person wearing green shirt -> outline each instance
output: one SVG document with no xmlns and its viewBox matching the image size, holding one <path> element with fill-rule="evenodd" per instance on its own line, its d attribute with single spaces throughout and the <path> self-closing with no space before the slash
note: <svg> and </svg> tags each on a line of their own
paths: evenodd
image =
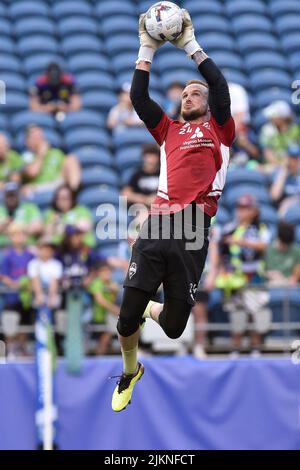
<svg viewBox="0 0 300 470">
<path fill-rule="evenodd" d="M 281 221 L 278 226 L 277 238 L 272 244 L 268 246 L 265 257 L 265 262 L 266 276 L 270 284 L 284 286 L 288 285 L 293 286 L 300 282 L 300 245 L 294 243 L 295 237 L 295 229 L 293 225 Z"/>
<path fill-rule="evenodd" d="M 102 355 L 106 353 L 109 347 L 113 335 L 116 331 L 117 318 L 120 310 L 119 306 L 115 303 L 118 290 L 118 286 L 112 281 L 112 270 L 106 261 L 100 261 L 94 268 L 88 288 L 88 292 L 93 296 L 93 322 L 97 324 L 106 324 L 108 330 L 101 334 L 98 340 L 96 351 L 96 355 Z"/>
<path fill-rule="evenodd" d="M 45 233 L 49 236 L 51 236 L 54 242 L 58 244 L 62 241 L 65 231 L 65 226 L 70 225 L 78 227 L 84 234 L 83 240 L 86 246 L 91 247 L 95 246 L 96 241 L 93 231 L 93 218 L 89 209 L 85 206 L 76 204 L 76 200 L 74 192 L 67 185 L 61 185 L 56 191 L 53 198 L 52 207 L 47 210 L 44 215 L 44 221 Z"/>
<path fill-rule="evenodd" d="M 24 164 L 24 182 L 26 183 L 24 189 L 25 194 L 39 190 L 50 190 L 56 187 L 63 182 L 71 187 L 74 191 L 78 189 L 80 182 L 80 178 L 81 174 L 80 165 L 77 158 L 73 155 L 66 155 L 59 149 L 52 148 L 46 138 L 42 129 L 34 125 L 28 127 L 26 133 L 26 150 L 22 156 Z"/>
<path fill-rule="evenodd" d="M 21 202 L 19 195 L 19 188 L 16 182 L 7 182 L 4 187 L 4 203 L 0 205 L 0 245 L 1 247 L 9 245 L 8 231 L 9 227 L 12 222 L 19 222 L 23 224 L 25 228 L 24 229 L 26 233 L 26 241 L 27 245 L 35 244 L 38 237 L 42 232 L 43 227 L 41 214 L 39 209 L 35 204 L 28 202 Z"/>
<path fill-rule="evenodd" d="M 265 166 L 271 170 L 272 170 L 284 162 L 289 147 L 300 144 L 300 126 L 294 122 L 290 105 L 284 101 L 275 101 L 268 106 L 263 112 L 268 121 L 262 128 L 259 137 L 259 142 L 263 150 Z"/>
<path fill-rule="evenodd" d="M 23 162 L 21 156 L 15 151 L 10 148 L 9 142 L 7 138 L 4 133 L 0 133 L 0 189 L 4 189 L 3 188 L 4 183 L 9 180 L 13 180 L 16 182 L 20 182 L 20 173 L 23 166 Z"/>
</svg>

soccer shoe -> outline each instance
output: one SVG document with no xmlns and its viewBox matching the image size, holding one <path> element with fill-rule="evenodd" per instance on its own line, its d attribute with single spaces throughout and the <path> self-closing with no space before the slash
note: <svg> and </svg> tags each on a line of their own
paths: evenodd
<svg viewBox="0 0 300 470">
<path fill-rule="evenodd" d="M 113 411 L 118 412 L 122 411 L 122 410 L 126 409 L 127 405 L 131 403 L 131 399 L 134 387 L 137 381 L 141 379 L 141 378 L 144 373 L 144 367 L 142 363 L 138 363 L 138 370 L 136 374 L 129 375 L 123 374 L 120 379 L 114 391 L 112 398 L 112 407 Z"/>
</svg>

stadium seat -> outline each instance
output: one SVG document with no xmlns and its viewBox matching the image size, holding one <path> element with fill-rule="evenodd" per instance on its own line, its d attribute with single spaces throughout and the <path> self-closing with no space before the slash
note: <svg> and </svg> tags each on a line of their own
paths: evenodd
<svg viewBox="0 0 300 470">
<path fill-rule="evenodd" d="M 132 51 L 130 52 L 125 52 L 118 54 L 111 58 L 111 61 L 112 67 L 116 75 L 123 72 L 130 71 L 132 72 L 137 57 L 137 53 Z"/>
<path fill-rule="evenodd" d="M 202 15 L 202 14 L 198 16 L 196 14 L 193 18 L 193 23 L 195 30 L 197 34 L 208 33 L 206 32 L 229 33 L 230 31 L 230 25 L 228 21 L 224 17 L 212 15 Z"/>
<path fill-rule="evenodd" d="M 276 52 L 271 51 L 267 50 L 262 52 L 256 51 L 246 55 L 245 60 L 245 66 L 248 71 L 252 72 L 252 71 L 264 69 L 268 67 L 280 69 L 284 70 L 288 69 L 288 64 L 286 60 L 283 55 Z"/>
<path fill-rule="evenodd" d="M 98 91 L 102 90 L 116 91 L 116 84 L 113 76 L 107 73 L 103 72 L 99 73 L 100 72 L 89 72 L 87 73 L 82 73 L 76 76 L 79 89 L 83 92 L 88 91 L 96 90 Z"/>
<path fill-rule="evenodd" d="M 116 34 L 130 33 L 130 32 L 136 35 L 138 30 L 138 22 L 137 18 L 119 15 L 107 18 L 102 20 L 99 26 L 99 32 L 104 38 L 108 36 L 112 36 Z"/>
<path fill-rule="evenodd" d="M 267 17 L 254 15 L 250 15 L 246 14 L 247 15 L 243 15 L 233 18 L 232 23 L 233 29 L 237 35 L 244 34 L 248 32 L 272 32 L 272 23 Z"/>
<path fill-rule="evenodd" d="M 264 15 L 267 13 L 267 9 L 265 3 L 259 0 L 251 0 L 251 3 L 247 0 L 230 0 L 226 2 L 225 6 L 227 13 L 230 18 L 233 17 L 244 14 L 249 14 Z"/>
<path fill-rule="evenodd" d="M 51 38 L 52 37 L 37 35 L 39 36 L 35 36 L 23 37 L 18 43 L 18 50 L 22 58 L 28 57 L 32 55 L 40 54 L 44 53 L 49 54 L 57 54 L 58 50 L 58 44 L 55 39 Z"/>
<path fill-rule="evenodd" d="M 8 12 L 6 6 L 4 4 L 0 4 L 0 17 L 6 18 L 8 16 Z"/>
<path fill-rule="evenodd" d="M 235 208 L 237 202 L 240 197 L 245 194 L 254 194 L 258 201 L 262 204 L 266 205 L 270 205 L 271 201 L 270 199 L 270 195 L 268 191 L 265 187 L 261 186 L 253 185 L 254 184 L 249 185 L 243 184 L 245 185 L 240 185 L 231 189 L 231 190 L 226 192 L 226 198 L 224 194 L 225 201 L 223 201 L 226 205 L 226 207 L 231 208 Z"/>
<path fill-rule="evenodd" d="M 138 144 L 142 145 L 146 143 L 152 143 L 155 141 L 151 135 L 146 129 L 142 128 L 127 128 L 124 132 L 119 132 L 113 136 L 113 143 L 116 149 L 127 146 L 134 145 L 138 145 Z"/>
<path fill-rule="evenodd" d="M 227 174 L 226 181 L 227 184 L 224 191 L 231 191 L 235 187 L 241 185 L 252 185 L 253 187 L 257 186 L 259 187 L 263 187 L 267 185 L 267 179 L 265 175 L 261 172 L 253 170 L 246 169 L 240 168 L 242 169 L 230 169 Z"/>
<path fill-rule="evenodd" d="M 7 54 L 14 55 L 16 51 L 15 45 L 13 41 L 10 37 L 6 37 L 2 36 L 0 42 L 0 53 L 3 54 L 1 53 Z M 1 19 L 0 21 L 0 28 L 1 26 Z"/>
<path fill-rule="evenodd" d="M 238 46 L 242 54 L 260 51 L 263 50 L 278 51 L 280 48 L 280 44 L 277 38 L 271 34 L 262 32 L 249 32 L 251 33 L 244 34 L 239 36 L 237 42 L 238 40 Z"/>
<path fill-rule="evenodd" d="M 231 82 L 239 84 L 245 88 L 249 88 L 249 85 L 248 78 L 243 72 L 235 70 L 232 70 L 225 67 L 226 68 L 222 68 L 222 71 L 228 82 Z"/>
<path fill-rule="evenodd" d="M 110 168 L 114 166 L 114 160 L 110 152 L 102 147 L 98 147 L 90 145 L 74 149 L 74 152 L 78 158 L 81 164 L 82 168 L 98 165 L 106 166 Z"/>
<path fill-rule="evenodd" d="M 138 146 L 130 146 L 129 148 L 125 148 L 120 150 L 116 153 L 115 160 L 116 165 L 119 170 L 123 172 L 123 171 L 133 167 L 135 168 L 141 164 L 141 148 Z"/>
<path fill-rule="evenodd" d="M 298 52 L 299 52 L 300 48 L 300 32 L 294 32 L 290 34 L 285 34 L 281 39 L 282 46 L 285 51 L 289 53 Z"/>
<path fill-rule="evenodd" d="M 297 72 L 300 68 L 300 51 L 289 56 L 289 61 L 290 67 L 294 72 Z M 296 73 L 296 78 L 298 79 L 300 78 L 298 74 Z"/>
<path fill-rule="evenodd" d="M 193 72 L 195 71 L 195 65 L 192 61 L 187 58 L 185 54 L 178 50 L 175 49 L 167 55 L 165 54 L 157 57 L 156 63 L 157 69 L 162 76 L 166 72 L 172 72 L 177 73 L 177 69 L 182 69 L 187 71 L 190 70 Z"/>
<path fill-rule="evenodd" d="M 273 206 L 269 205 L 262 204 L 260 207 L 260 218 L 261 222 L 262 222 L 269 226 L 277 226 L 278 222 L 278 214 L 276 210 Z"/>
<path fill-rule="evenodd" d="M 288 15 L 281 16 L 277 18 L 275 24 L 276 24 L 276 28 L 280 35 L 284 36 L 285 34 L 293 32 L 298 32 L 299 34 L 300 14 L 290 14 Z"/>
<path fill-rule="evenodd" d="M 106 130 L 102 130 L 93 128 L 87 128 L 83 129 L 78 129 L 70 130 L 65 133 L 65 143 L 67 148 L 70 153 L 75 148 L 81 146 L 87 145 L 91 145 L 102 146 L 106 148 L 110 146 L 110 139 L 109 135 Z"/>
<path fill-rule="evenodd" d="M 269 3 L 268 8 L 274 17 L 279 17 L 284 14 L 288 14 L 299 13 L 300 15 L 300 4 L 298 0 L 274 0 L 270 2 Z"/>
<path fill-rule="evenodd" d="M 95 12 L 99 19 L 113 17 L 116 15 L 128 16 L 132 17 L 136 17 L 137 11 L 133 2 L 125 2 L 122 0 L 111 0 L 107 2 L 98 2 L 95 7 Z"/>
<path fill-rule="evenodd" d="M 116 34 L 112 37 L 108 37 L 105 41 L 107 50 L 111 55 L 118 54 L 121 52 L 133 52 L 137 53 L 139 46 L 139 41 L 137 35 L 128 34 L 124 34 L 118 35 Z"/>
<path fill-rule="evenodd" d="M 299 205 L 293 205 L 287 212 L 284 217 L 284 220 L 288 223 L 295 225 L 299 225 L 300 223 L 300 209 Z"/>
<path fill-rule="evenodd" d="M 64 38 L 69 36 L 73 34 L 76 35 L 84 34 L 97 35 L 97 27 L 96 23 L 92 18 L 82 17 L 77 17 L 63 18 L 58 22 L 58 27 L 61 37 Z"/>
<path fill-rule="evenodd" d="M 17 22 L 14 27 L 14 32 L 17 37 L 21 37 L 23 36 L 27 37 L 31 35 L 47 35 L 52 37 L 55 36 L 56 30 L 54 23 L 50 20 L 45 18 L 40 18 L 37 22 L 36 18 L 32 18 L 28 18 L 22 19 Z"/>
<path fill-rule="evenodd" d="M 40 192 L 32 193 L 32 195 L 28 198 L 27 199 L 28 202 L 35 204 L 42 210 L 44 210 L 48 209 L 52 202 L 53 198 L 53 191 L 42 191 Z"/>
<path fill-rule="evenodd" d="M 203 2 L 201 3 L 201 7 L 199 7 L 199 0 L 187 0 L 183 2 L 183 8 L 187 9 L 189 12 L 192 18 L 196 15 L 200 13 L 203 14 L 218 15 L 222 16 L 224 11 L 223 6 L 220 2 L 220 1 L 215 0 L 211 0 L 208 2 Z"/>
<path fill-rule="evenodd" d="M 130 167 L 121 172 L 121 185 L 122 187 L 128 184 L 129 181 L 135 170 L 135 168 L 134 167 Z"/>
<path fill-rule="evenodd" d="M 249 78 L 251 87 L 255 91 L 273 87 L 284 88 L 288 88 L 291 83 L 291 78 L 287 72 L 281 71 L 274 69 L 270 68 L 260 71 L 251 73 Z"/>
<path fill-rule="evenodd" d="M 225 50 L 226 51 L 234 52 L 236 48 L 235 42 L 232 37 L 226 34 L 214 32 L 215 33 L 201 34 L 198 35 L 199 41 L 208 52 Z"/>
<path fill-rule="evenodd" d="M 5 111 L 9 113 L 13 113 L 22 111 L 28 109 L 28 97 L 26 93 L 19 92 L 15 91 L 6 91 L 6 96 Z"/>
<path fill-rule="evenodd" d="M 269 290 L 270 298 L 269 305 L 272 311 L 272 322 L 281 322 L 285 321 L 300 322 L 300 294 L 299 289 L 295 288 L 289 289 L 275 288 Z M 279 332 L 273 332 L 271 336 L 279 336 L 283 333 Z M 289 307 L 286 309 L 283 307 L 285 306 Z"/>
<path fill-rule="evenodd" d="M 0 59 L 0 72 L 3 73 L 8 73 L 12 72 L 15 73 L 19 73 L 21 68 L 20 63 L 16 56 L 11 55 L 7 54 L 1 54 Z"/>
<path fill-rule="evenodd" d="M 104 53 L 105 49 L 104 44 L 95 36 L 82 34 L 79 36 L 75 35 L 71 35 L 63 39 L 62 44 L 62 48 L 64 53 L 68 58 L 74 55 L 84 53 L 100 53 L 98 52 Z"/>
<path fill-rule="evenodd" d="M 61 127 L 64 132 L 71 130 L 75 130 L 75 129 L 79 130 L 83 128 L 98 129 L 102 129 L 106 125 L 105 119 L 103 115 L 89 110 L 78 110 L 80 111 L 72 112 L 67 114 L 65 120 L 61 122 Z"/>
<path fill-rule="evenodd" d="M 8 20 L 4 18 L 0 18 L 0 36 L 3 37 L 10 37 L 12 33 L 11 25 L 9 21 Z"/>
<path fill-rule="evenodd" d="M 258 108 L 262 109 L 269 105 L 271 103 L 278 100 L 282 100 L 288 102 L 290 102 L 291 98 L 291 90 L 287 88 L 288 89 L 282 89 L 274 87 L 273 88 L 267 89 L 255 95 L 254 100 L 256 108 Z"/>
<path fill-rule="evenodd" d="M 95 91 L 87 92 L 83 93 L 82 98 L 83 104 L 86 108 L 107 113 L 117 102 L 117 98 L 115 94 L 109 91 L 106 90 L 102 91 Z"/>
<path fill-rule="evenodd" d="M 92 17 L 93 13 L 92 6 L 91 8 L 90 2 L 78 1 L 64 1 L 60 0 L 59 2 L 54 2 L 51 10 L 54 17 L 59 19 L 77 16 L 84 18 L 85 17 Z"/>
<path fill-rule="evenodd" d="M 232 220 L 232 217 L 228 210 L 227 210 L 222 206 L 221 205 L 218 209 L 216 216 L 216 224 L 219 225 L 224 225 Z"/>
<path fill-rule="evenodd" d="M 63 66 L 62 60 L 61 60 L 60 56 L 53 54 L 35 54 L 35 55 L 25 58 L 24 63 L 24 68 L 28 75 L 34 75 L 36 76 L 44 72 L 49 63 L 53 62 L 57 62 Z"/>
<path fill-rule="evenodd" d="M 93 52 L 93 53 L 84 54 L 80 54 L 72 56 L 68 61 L 69 67 L 72 72 L 76 75 L 81 72 L 90 72 L 95 71 L 102 72 L 106 72 L 110 71 L 111 65 L 107 57 L 99 53 L 99 54 Z"/>
<path fill-rule="evenodd" d="M 109 203 L 115 205 L 119 204 L 119 189 L 110 188 L 105 185 L 100 185 L 95 187 L 85 189 L 81 191 L 78 198 L 78 202 L 85 205 L 89 207 L 95 207 L 100 204 Z"/>
<path fill-rule="evenodd" d="M 11 121 L 11 125 L 13 132 L 17 133 L 32 124 L 36 124 L 44 129 L 46 128 L 51 129 L 55 129 L 56 124 L 53 116 L 47 113 L 43 113 L 33 112 L 27 110 L 17 114 L 12 117 Z"/>
<path fill-rule="evenodd" d="M 243 62 L 239 55 L 232 52 L 222 51 L 219 52 L 213 52 L 211 55 L 213 60 L 217 63 L 220 68 L 224 68 L 235 69 L 240 72 L 243 68 Z"/>
<path fill-rule="evenodd" d="M 2 114 L 0 114 L 0 132 L 6 132 L 8 128 L 8 122 L 6 116 Z"/>
<path fill-rule="evenodd" d="M 84 168 L 82 172 L 81 183 L 84 188 L 91 186 L 98 186 L 104 184 L 113 188 L 117 188 L 119 184 L 119 180 L 118 176 L 115 171 L 106 167 L 99 165 L 93 166 L 88 168 Z"/>
<path fill-rule="evenodd" d="M 7 92 L 8 91 L 18 91 L 24 93 L 28 91 L 26 82 L 21 74 L 13 73 L 1 73 L 1 77 L 0 75 L 1 80 L 5 83 Z"/>
<path fill-rule="evenodd" d="M 256 132 L 259 132 L 260 128 L 267 122 L 266 118 L 262 112 L 262 110 L 259 110 L 252 115 L 251 123 Z"/>
<path fill-rule="evenodd" d="M 44 133 L 51 146 L 55 148 L 62 148 L 62 139 L 59 133 L 53 129 L 48 128 L 44 128 Z M 25 148 L 25 133 L 22 129 L 17 135 L 17 137 L 15 141 L 17 149 L 22 150 L 26 149 Z"/>
<path fill-rule="evenodd" d="M 10 6 L 8 10 L 9 15 L 14 21 L 20 18 L 22 19 L 27 17 L 32 18 L 36 17 L 36 21 L 40 21 L 40 17 L 48 17 L 50 12 L 47 3 L 39 0 L 39 1 L 28 0 L 26 1 L 19 1 L 13 2 Z"/>
<path fill-rule="evenodd" d="M 200 75 L 196 68 L 193 72 L 181 69 L 177 71 L 176 72 L 176 76 L 173 71 L 171 72 L 166 72 L 161 76 L 161 80 L 163 87 L 163 88 L 167 89 L 174 81 L 178 81 L 184 84 L 188 81 L 194 79 L 201 79 L 201 75 Z"/>
</svg>

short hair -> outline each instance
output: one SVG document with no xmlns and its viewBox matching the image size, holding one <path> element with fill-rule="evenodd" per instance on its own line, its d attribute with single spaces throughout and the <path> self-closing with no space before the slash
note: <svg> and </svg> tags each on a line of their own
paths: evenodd
<svg viewBox="0 0 300 470">
<path fill-rule="evenodd" d="M 146 154 L 154 154 L 158 156 L 159 158 L 160 154 L 160 150 L 159 147 L 155 144 L 144 144 L 142 148 L 142 155 L 144 156 Z"/>
<path fill-rule="evenodd" d="M 191 79 L 193 80 L 189 80 L 186 84 L 186 86 L 190 85 L 195 84 L 201 85 L 208 89 L 209 88 L 207 83 L 204 81 L 196 79 Z"/>
<path fill-rule="evenodd" d="M 277 231 L 279 240 L 286 245 L 291 245 L 295 240 L 295 229 L 294 225 L 287 223 L 283 221 L 280 221 L 278 225 Z"/>
</svg>

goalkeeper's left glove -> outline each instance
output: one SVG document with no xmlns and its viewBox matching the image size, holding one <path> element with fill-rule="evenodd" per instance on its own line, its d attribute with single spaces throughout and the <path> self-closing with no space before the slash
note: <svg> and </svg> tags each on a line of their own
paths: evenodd
<svg viewBox="0 0 300 470">
<path fill-rule="evenodd" d="M 184 49 L 188 56 L 192 56 L 198 51 L 203 51 L 202 47 L 200 46 L 195 37 L 194 29 L 190 15 L 187 10 L 183 9 L 183 31 L 181 35 L 175 40 L 170 42 L 179 48 Z"/>
</svg>

